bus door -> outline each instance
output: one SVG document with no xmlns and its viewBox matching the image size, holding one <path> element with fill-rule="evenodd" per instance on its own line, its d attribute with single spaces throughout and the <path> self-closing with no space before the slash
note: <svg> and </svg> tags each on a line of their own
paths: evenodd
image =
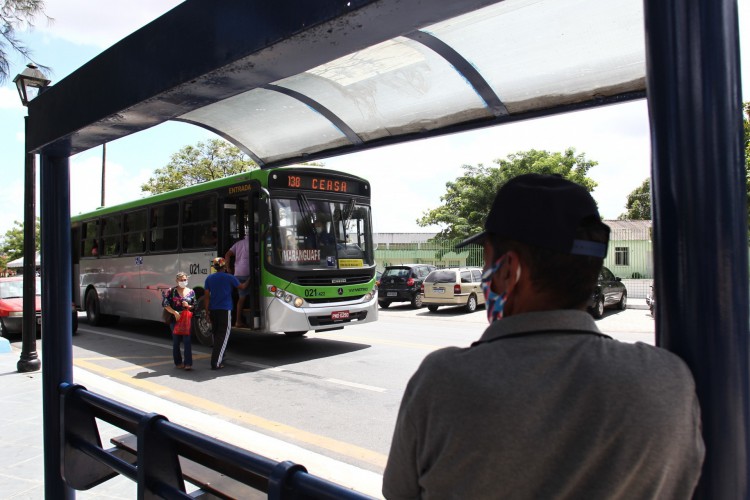
<svg viewBox="0 0 750 500">
<path fill-rule="evenodd" d="M 72 273 L 71 279 L 72 291 L 72 300 L 78 309 L 82 309 L 83 305 L 81 301 L 80 292 L 80 251 L 81 227 L 81 223 L 75 223 L 71 225 L 72 234 L 71 239 Z"/>
<path fill-rule="evenodd" d="M 259 287 L 260 277 L 258 251 L 260 238 L 259 239 L 258 207 L 260 190 L 259 185 L 253 185 L 252 189 L 246 191 L 236 196 L 229 196 L 224 199 L 221 220 L 221 236 L 218 255 L 222 256 L 238 241 L 247 238 L 248 242 L 252 289 L 249 298 L 245 302 L 243 308 L 244 322 L 254 329 L 260 328 Z M 233 261 L 226 264 L 233 268 Z"/>
</svg>

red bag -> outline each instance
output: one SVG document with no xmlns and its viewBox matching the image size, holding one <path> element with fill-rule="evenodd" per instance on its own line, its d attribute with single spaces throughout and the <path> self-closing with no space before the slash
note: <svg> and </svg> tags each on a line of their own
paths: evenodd
<svg viewBox="0 0 750 500">
<path fill-rule="evenodd" d="M 183 310 L 180 314 L 179 320 L 175 324 L 173 332 L 176 335 L 182 335 L 187 336 L 191 334 L 191 326 L 192 312 L 188 310 Z"/>
</svg>

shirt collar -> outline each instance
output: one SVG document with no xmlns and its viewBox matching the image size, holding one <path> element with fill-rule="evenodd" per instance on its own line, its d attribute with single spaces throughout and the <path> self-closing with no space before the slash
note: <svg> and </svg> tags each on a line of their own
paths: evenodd
<svg viewBox="0 0 750 500">
<path fill-rule="evenodd" d="M 485 342 L 506 336 L 527 333 L 533 333 L 537 331 L 573 332 L 590 333 L 602 335 L 594 320 L 587 312 L 579 310 L 553 310 L 551 311 L 531 312 L 505 317 L 492 323 L 484 332 L 479 342 Z"/>
</svg>

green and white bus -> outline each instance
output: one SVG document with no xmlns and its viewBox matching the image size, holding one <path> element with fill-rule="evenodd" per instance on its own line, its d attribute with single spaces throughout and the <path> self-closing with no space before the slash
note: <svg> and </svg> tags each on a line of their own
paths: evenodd
<svg viewBox="0 0 750 500">
<path fill-rule="evenodd" d="M 162 316 L 162 292 L 174 285 L 175 274 L 181 270 L 190 276 L 189 286 L 201 297 L 205 277 L 213 271 L 210 265 L 212 258 L 224 255 L 237 240 L 248 238 L 252 289 L 241 313 L 248 327 L 236 331 L 253 332 L 283 332 L 290 336 L 300 336 L 311 330 L 330 330 L 377 320 L 378 314 L 369 184 L 366 180 L 346 173 L 310 167 L 284 167 L 251 171 L 72 217 L 73 275 L 73 298 L 78 308 L 85 310 L 90 324 L 98 325 L 114 321 L 121 317 L 160 320 Z M 210 344 L 211 338 L 204 311 L 198 306 L 192 333 L 203 343 Z M 326 238 L 316 232 L 316 226 L 323 229 Z"/>
</svg>

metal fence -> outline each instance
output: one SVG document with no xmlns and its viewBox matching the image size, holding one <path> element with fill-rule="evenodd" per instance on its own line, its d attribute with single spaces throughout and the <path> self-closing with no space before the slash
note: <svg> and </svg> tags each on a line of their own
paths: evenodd
<svg viewBox="0 0 750 500">
<path fill-rule="evenodd" d="M 378 269 L 382 271 L 386 266 L 410 263 L 430 264 L 440 268 L 484 265 L 481 247 L 474 245 L 457 251 L 454 246 L 462 240 L 443 240 L 435 239 L 424 242 L 398 243 L 379 243 L 375 251 L 375 256 Z M 615 275 L 624 279 L 653 279 L 653 253 L 650 232 L 642 229 L 618 229 L 612 231 L 608 253 L 604 263 Z"/>
<path fill-rule="evenodd" d="M 653 250 L 651 238 L 650 221 L 606 221 L 612 229 L 608 252 L 603 265 L 611 270 L 615 276 L 622 279 L 628 290 L 629 298 L 645 298 L 653 278 Z M 461 250 L 456 250 L 454 246 L 462 240 L 446 240 L 434 239 L 420 242 L 379 243 L 375 251 L 375 256 L 378 270 L 382 271 L 387 266 L 405 264 L 430 264 L 440 268 L 474 266 L 480 267 L 484 265 L 482 248 L 474 244 Z M 624 225 L 636 226 L 629 228 Z"/>
</svg>

